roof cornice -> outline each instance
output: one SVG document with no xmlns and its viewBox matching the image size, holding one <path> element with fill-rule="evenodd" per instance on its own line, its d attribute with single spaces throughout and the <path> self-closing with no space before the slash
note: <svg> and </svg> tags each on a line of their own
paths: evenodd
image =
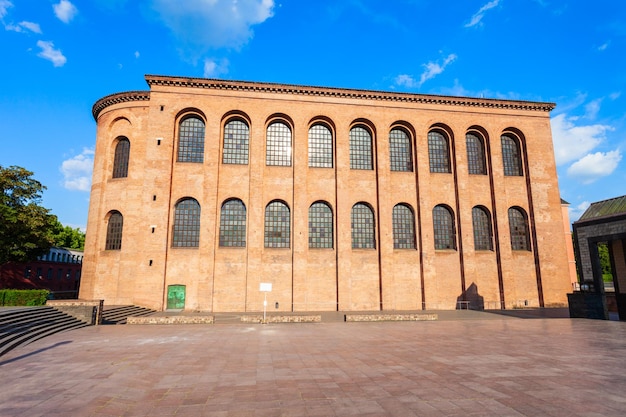
<svg viewBox="0 0 626 417">
<path fill-rule="evenodd" d="M 92 114 L 95 120 L 97 120 L 99 115 L 102 110 L 109 106 L 116 104 L 125 102 L 138 101 L 150 101 L 150 91 L 131 91 L 129 92 L 124 92 L 112 94 L 104 97 L 100 99 L 93 105 L 92 110 Z"/>
<path fill-rule="evenodd" d="M 556 107 L 556 103 L 523 101 L 432 95 L 366 90 L 326 87 L 306 86 L 286 84 L 220 80 L 216 79 L 146 75 L 145 79 L 149 86 L 165 86 L 224 90 L 232 90 L 246 92 L 301 95 L 336 98 L 401 102 L 474 107 L 537 111 L 549 112 Z"/>
</svg>

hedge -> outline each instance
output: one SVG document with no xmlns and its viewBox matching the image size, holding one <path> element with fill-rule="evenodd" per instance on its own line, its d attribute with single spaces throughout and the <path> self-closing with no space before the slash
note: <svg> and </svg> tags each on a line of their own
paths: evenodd
<svg viewBox="0 0 626 417">
<path fill-rule="evenodd" d="M 26 290 L 4 289 L 0 289 L 0 306 L 40 306 L 45 305 L 49 292 L 48 290 Z"/>
</svg>

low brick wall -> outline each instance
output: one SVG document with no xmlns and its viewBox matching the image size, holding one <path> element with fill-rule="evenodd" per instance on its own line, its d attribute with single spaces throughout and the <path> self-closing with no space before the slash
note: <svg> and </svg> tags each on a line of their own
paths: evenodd
<svg viewBox="0 0 626 417">
<path fill-rule="evenodd" d="M 438 319 L 438 314 L 345 314 L 345 322 L 369 322 L 392 321 L 433 321 Z"/>
<path fill-rule="evenodd" d="M 154 324 L 159 325 L 182 324 L 214 324 L 214 316 L 191 315 L 187 316 L 183 315 L 177 315 L 175 316 L 150 316 L 128 317 L 127 320 L 127 324 L 132 325 L 139 325 Z"/>
<path fill-rule="evenodd" d="M 48 300 L 45 304 L 74 317 L 91 325 L 96 325 L 101 324 L 102 320 L 103 300 Z"/>
<path fill-rule="evenodd" d="M 316 323 L 321 322 L 321 315 L 269 315 L 265 317 L 267 323 Z M 241 321 L 247 323 L 263 323 L 263 315 L 241 315 Z"/>
</svg>

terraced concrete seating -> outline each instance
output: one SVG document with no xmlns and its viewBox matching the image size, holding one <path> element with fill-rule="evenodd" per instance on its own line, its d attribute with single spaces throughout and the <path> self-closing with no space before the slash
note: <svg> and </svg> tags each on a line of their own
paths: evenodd
<svg viewBox="0 0 626 417">
<path fill-rule="evenodd" d="M 45 307 L 26 307 L 20 308 L 0 309 L 0 356 L 19 346 L 24 345 L 56 333 L 88 326 L 89 324 L 53 308 Z"/>
<path fill-rule="evenodd" d="M 132 305 L 126 305 L 122 306 L 105 306 L 102 315 L 102 324 L 126 324 L 128 317 L 148 316 L 156 312 L 155 310 Z"/>
</svg>

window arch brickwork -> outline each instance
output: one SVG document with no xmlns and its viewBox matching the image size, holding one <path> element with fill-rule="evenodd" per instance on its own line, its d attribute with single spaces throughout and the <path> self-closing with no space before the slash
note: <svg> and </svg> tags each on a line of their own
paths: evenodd
<svg viewBox="0 0 626 417">
<path fill-rule="evenodd" d="M 466 136 L 466 144 L 467 156 L 468 170 L 469 174 L 486 175 L 487 173 L 486 169 L 484 143 L 481 137 L 472 133 L 468 133 Z"/>
<path fill-rule="evenodd" d="M 493 241 L 491 219 L 487 209 L 477 206 L 472 209 L 472 216 L 474 239 L 474 250 L 493 250 Z"/>
<path fill-rule="evenodd" d="M 184 118 L 180 123 L 179 128 L 179 136 L 177 158 L 177 162 L 193 162 L 202 163 L 204 154 L 205 124 L 200 118 L 193 116 Z"/>
<path fill-rule="evenodd" d="M 523 209 L 516 207 L 511 207 L 508 211 L 511 244 L 512 250 L 525 250 L 530 251 L 530 239 L 528 221 L 528 217 Z"/>
<path fill-rule="evenodd" d="M 332 134 L 329 128 L 321 124 L 315 124 L 309 129 L 308 142 L 308 161 L 309 167 L 328 168 L 333 168 L 333 139 Z"/>
<path fill-rule="evenodd" d="M 435 173 L 451 173 L 450 162 L 449 144 L 446 137 L 441 133 L 437 131 L 430 131 L 428 134 L 428 142 L 429 158 L 430 172 Z"/>
<path fill-rule="evenodd" d="M 271 166 L 291 166 L 292 144 L 291 129 L 285 123 L 279 122 L 274 122 L 268 126 L 266 138 L 266 165 Z"/>
<path fill-rule="evenodd" d="M 437 205 L 433 210 L 433 219 L 434 237 L 435 249 L 441 250 L 442 249 L 456 249 L 456 233 L 454 219 L 451 209 L 444 205 Z"/>
<path fill-rule="evenodd" d="M 173 247 L 199 247 L 200 225 L 200 215 L 201 211 L 199 202 L 192 198 L 187 198 L 178 202 L 175 207 L 172 244 Z"/>
<path fill-rule="evenodd" d="M 361 126 L 355 126 L 350 131 L 350 169 L 371 170 L 373 169 L 372 140 L 372 136 L 368 130 Z"/>
<path fill-rule="evenodd" d="M 268 248 L 290 248 L 290 211 L 287 205 L 279 201 L 274 201 L 266 205 L 265 214 L 264 247 Z"/>
<path fill-rule="evenodd" d="M 222 247 L 246 247 L 246 208 L 242 201 L 238 199 L 232 199 L 223 203 L 221 208 L 220 219 L 219 246 Z"/>
<path fill-rule="evenodd" d="M 402 129 L 395 128 L 390 131 L 389 139 L 390 153 L 390 166 L 392 171 L 398 171 L 411 172 L 413 171 L 411 137 Z"/>
<path fill-rule="evenodd" d="M 392 214 L 393 232 L 394 249 L 415 249 L 416 247 L 414 214 L 410 207 L 404 204 L 399 204 L 394 206 Z"/>
<path fill-rule="evenodd" d="M 523 176 L 522 161 L 519 141 L 510 135 L 504 135 L 501 137 L 504 174 L 506 176 Z"/>
<path fill-rule="evenodd" d="M 248 164 L 249 154 L 249 126 L 243 120 L 235 119 L 226 123 L 224 127 L 223 150 L 222 162 L 225 164 L 239 164 L 244 165 Z"/>
<path fill-rule="evenodd" d="M 123 217 L 121 213 L 117 211 L 112 211 L 108 219 L 106 241 L 105 246 L 105 250 L 121 250 L 122 239 L 123 231 Z"/>
<path fill-rule="evenodd" d="M 373 210 L 367 205 L 363 203 L 357 203 L 352 207 L 351 216 L 351 225 L 352 247 L 354 249 L 373 249 L 376 247 L 375 238 L 375 227 Z"/>
<path fill-rule="evenodd" d="M 116 144 L 115 151 L 112 176 L 114 178 L 123 178 L 127 177 L 128 173 L 128 169 L 130 148 L 130 141 L 125 137 L 119 139 L 118 143 Z"/>
<path fill-rule="evenodd" d="M 331 209 L 327 203 L 323 202 L 316 202 L 309 207 L 309 248 L 333 248 L 333 214 Z"/>
</svg>

